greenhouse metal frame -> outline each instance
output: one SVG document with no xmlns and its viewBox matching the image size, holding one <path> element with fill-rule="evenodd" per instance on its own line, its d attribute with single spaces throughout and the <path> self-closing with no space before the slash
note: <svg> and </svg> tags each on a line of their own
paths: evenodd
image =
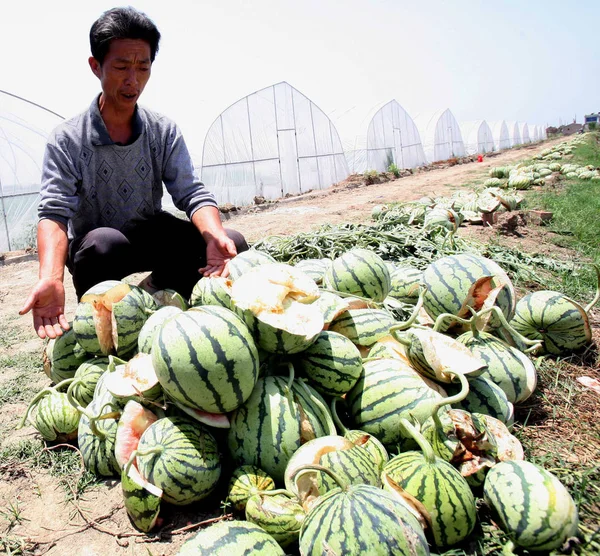
<svg viewBox="0 0 600 556">
<path fill-rule="evenodd" d="M 485 154 L 496 150 L 492 131 L 486 120 L 475 120 L 471 121 L 460 122 L 461 136 L 462 134 L 466 154 L 470 155 L 479 154 Z"/>
</svg>

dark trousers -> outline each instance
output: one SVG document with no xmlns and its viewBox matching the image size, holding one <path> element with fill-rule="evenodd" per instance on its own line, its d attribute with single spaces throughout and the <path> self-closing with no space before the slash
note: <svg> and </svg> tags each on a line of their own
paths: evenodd
<svg viewBox="0 0 600 556">
<path fill-rule="evenodd" d="M 105 227 L 95 229 L 82 236 L 70 241 L 67 266 L 73 277 L 73 281 L 78 299 L 92 286 L 104 280 L 119 280 L 135 272 L 151 271 L 153 285 L 160 289 L 172 288 L 188 300 L 194 286 L 202 276 L 198 273 L 198 269 L 206 265 L 206 244 L 201 234 L 190 221 L 179 219 L 168 213 L 162 212 L 149 220 L 137 225 L 135 229 L 125 234 L 117 230 Z M 226 229 L 226 233 L 234 242 L 239 253 L 248 249 L 248 245 L 244 237 L 237 231 Z"/>
</svg>

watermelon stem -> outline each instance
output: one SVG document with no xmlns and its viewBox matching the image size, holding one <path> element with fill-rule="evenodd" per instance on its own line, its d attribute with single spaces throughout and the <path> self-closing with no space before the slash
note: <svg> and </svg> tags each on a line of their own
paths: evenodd
<svg viewBox="0 0 600 556">
<path fill-rule="evenodd" d="M 331 470 L 323 466 L 315 464 L 307 464 L 299 467 L 295 470 L 290 477 L 290 481 L 294 484 L 296 483 L 296 479 L 299 479 L 301 475 L 311 472 L 319 471 L 324 473 L 330 477 L 342 490 L 348 490 L 350 484 L 344 481 Z"/>
<path fill-rule="evenodd" d="M 598 265 L 594 264 L 593 265 L 597 275 L 597 288 L 596 293 L 594 297 L 590 303 L 585 307 L 585 312 L 588 313 L 596 304 L 600 299 L 600 269 Z"/>
<path fill-rule="evenodd" d="M 337 429 L 340 429 L 341 435 L 345 435 L 348 431 L 348 430 L 341 421 L 337 412 L 337 405 L 339 398 L 335 397 L 331 399 L 330 408 L 330 412 Z"/>
<path fill-rule="evenodd" d="M 298 383 L 305 390 L 306 394 L 320 410 L 323 418 L 327 424 L 328 434 L 336 436 L 337 432 L 334 422 L 330 413 L 326 407 L 321 401 L 321 400 L 314 396 L 305 383 L 303 379 L 299 379 Z"/>
<path fill-rule="evenodd" d="M 436 456 L 431 445 L 414 425 L 406 418 L 400 418 L 400 427 L 404 430 L 405 434 L 415 440 L 420 447 L 426 461 L 432 464 L 436 462 Z"/>
<path fill-rule="evenodd" d="M 427 291 L 427 286 L 421 284 L 421 288 L 418 300 L 411 315 L 407 320 L 400 323 L 390 328 L 389 332 L 395 337 L 394 332 L 399 331 L 405 330 L 411 327 L 416 320 L 423 305 L 424 296 Z"/>
<path fill-rule="evenodd" d="M 532 347 L 522 350 L 525 354 L 537 351 L 542 346 L 543 340 L 532 340 L 522 335 L 509 324 L 502 311 L 499 307 L 494 306 L 480 312 L 480 316 L 484 311 L 489 312 L 493 312 L 500 321 L 501 325 L 508 333 L 517 344 L 528 345 Z"/>
<path fill-rule="evenodd" d="M 372 299 L 359 296 L 350 293 L 337 291 L 337 290 L 325 288 L 320 288 L 320 291 L 334 294 L 340 297 L 345 298 L 350 298 L 365 302 L 369 308 L 379 308 L 383 307 L 383 302 L 377 302 Z"/>
<path fill-rule="evenodd" d="M 447 369 L 446 372 L 453 375 L 458 378 L 461 384 L 461 390 L 453 396 L 449 396 L 441 400 L 433 405 L 432 414 L 433 420 L 438 431 L 443 430 L 443 425 L 440 420 L 439 411 L 443 406 L 450 405 L 461 402 L 468 396 L 470 389 L 468 381 L 464 374 Z"/>
<path fill-rule="evenodd" d="M 59 389 L 65 386 L 74 382 L 75 378 L 69 378 L 60 382 L 54 386 L 49 386 L 43 389 L 32 399 L 27 408 L 23 417 L 17 426 L 17 430 L 22 428 L 29 419 L 29 415 L 31 411 L 40 401 L 43 398 L 47 395 L 54 393 L 57 393 Z M 28 422 L 33 425 L 31 421 Z"/>
</svg>

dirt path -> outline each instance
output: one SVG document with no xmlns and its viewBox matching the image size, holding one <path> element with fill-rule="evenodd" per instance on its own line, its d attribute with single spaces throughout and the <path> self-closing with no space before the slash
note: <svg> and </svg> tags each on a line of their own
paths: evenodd
<svg viewBox="0 0 600 556">
<path fill-rule="evenodd" d="M 31 538 L 56 541 L 40 546 L 40 553 L 101 555 L 108 554 L 175 554 L 184 539 L 180 536 L 147 544 L 134 537 L 117 540 L 101 530 L 134 532 L 122 506 L 119 482 L 86 491 L 79 505 L 89 519 L 104 516 L 101 526 L 87 525 L 71 504 L 65 503 L 65 492 L 47 472 L 36 478 L 25 474 L 14 477 L 4 474 L 0 479 L 0 511 L 17 501 L 24 519 L 8 529 L 0 519 L 0 535 L 10 534 L 18 538 Z M 312 229 L 327 223 L 367 222 L 374 205 L 395 201 L 409 201 L 425 196 L 447 196 L 463 185 L 483 181 L 490 167 L 509 164 L 528 158 L 562 139 L 512 150 L 478 163 L 465 164 L 416 174 L 386 183 L 367 186 L 340 186 L 248 210 L 227 220 L 226 225 L 239 230 L 252 242 L 269 235 L 295 233 Z M 44 343 L 33 334 L 30 315 L 19 316 L 18 311 L 37 280 L 37 260 L 0 266 L 0 325 L 14 331 L 19 340 L 10 345 L 0 345 L 0 357 L 8 357 L 25 351 L 34 357 L 41 352 Z M 10 442 L 36 436 L 31 427 L 19 431 L 10 430 L 27 405 L 23 403 L 5 403 L 0 414 L 0 449 Z M 75 312 L 76 297 L 68 274 L 65 282 L 67 291 L 66 314 L 71 317 Z M 202 508 L 196 508 L 193 513 L 182 515 L 176 519 L 193 523 L 202 519 Z M 11 367 L 0 376 L 1 384 L 18 376 L 20 369 Z M 40 388 L 50 382 L 40 372 Z M 166 519 L 173 520 L 173 512 L 169 510 Z"/>
</svg>

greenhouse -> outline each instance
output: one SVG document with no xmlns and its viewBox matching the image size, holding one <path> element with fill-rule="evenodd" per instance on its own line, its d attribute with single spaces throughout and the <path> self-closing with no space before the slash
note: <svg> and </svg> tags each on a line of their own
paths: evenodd
<svg viewBox="0 0 600 556">
<path fill-rule="evenodd" d="M 499 121 L 491 122 L 490 125 L 494 142 L 495 150 L 497 151 L 506 149 L 510 148 L 510 138 L 508 128 L 506 123 L 503 119 Z"/>
<path fill-rule="evenodd" d="M 486 120 L 477 120 L 473 121 L 460 122 L 460 128 L 464 143 L 465 151 L 467 155 L 482 154 L 491 152 L 495 150 L 494 140 L 492 131 Z"/>
<path fill-rule="evenodd" d="M 349 172 L 338 133 L 329 118 L 308 98 L 284 81 L 253 93 L 239 100 L 219 115 L 208 130 L 204 144 L 202 160 L 202 180 L 214 194 L 219 204 L 228 203 L 239 206 L 252 204 L 255 197 L 274 199 L 315 189 L 324 189 L 346 178 Z"/>
<path fill-rule="evenodd" d="M 520 133 L 520 128 L 518 123 L 514 121 L 509 121 L 511 122 L 506 122 L 508 130 L 510 143 L 510 147 L 513 147 L 522 144 Z"/>
<path fill-rule="evenodd" d="M 540 140 L 539 133 L 539 126 L 535 125 L 531 124 L 533 125 L 529 125 L 530 135 L 531 142 L 537 142 Z"/>
<path fill-rule="evenodd" d="M 47 137 L 52 129 L 63 120 L 60 116 L 36 104 L 4 91 L 0 91 L 0 253 L 24 248 L 32 244 L 35 238 L 35 225 L 37 221 L 37 208 L 39 196 L 42 164 Z"/>
<path fill-rule="evenodd" d="M 519 127 L 519 131 L 521 139 L 521 143 L 523 144 L 527 144 L 532 142 L 531 140 L 529 128 L 528 124 L 524 122 L 518 123 Z"/>
<path fill-rule="evenodd" d="M 422 143 L 426 158 L 429 163 L 435 162 L 465 155 L 465 150 L 459 124 L 458 123 L 450 110 L 440 110 L 432 114 L 419 114 L 414 120 L 420 133 Z"/>
<path fill-rule="evenodd" d="M 390 165 L 394 164 L 399 168 L 413 168 L 427 164 L 421 142 L 419 132 L 411 117 L 396 100 L 392 100 L 374 109 L 360 122 L 353 121 L 351 117 L 342 119 L 341 124 L 336 124 L 340 132 L 349 169 L 351 173 L 362 173 L 368 170 L 375 170 L 379 172 L 387 171 Z"/>
</svg>

